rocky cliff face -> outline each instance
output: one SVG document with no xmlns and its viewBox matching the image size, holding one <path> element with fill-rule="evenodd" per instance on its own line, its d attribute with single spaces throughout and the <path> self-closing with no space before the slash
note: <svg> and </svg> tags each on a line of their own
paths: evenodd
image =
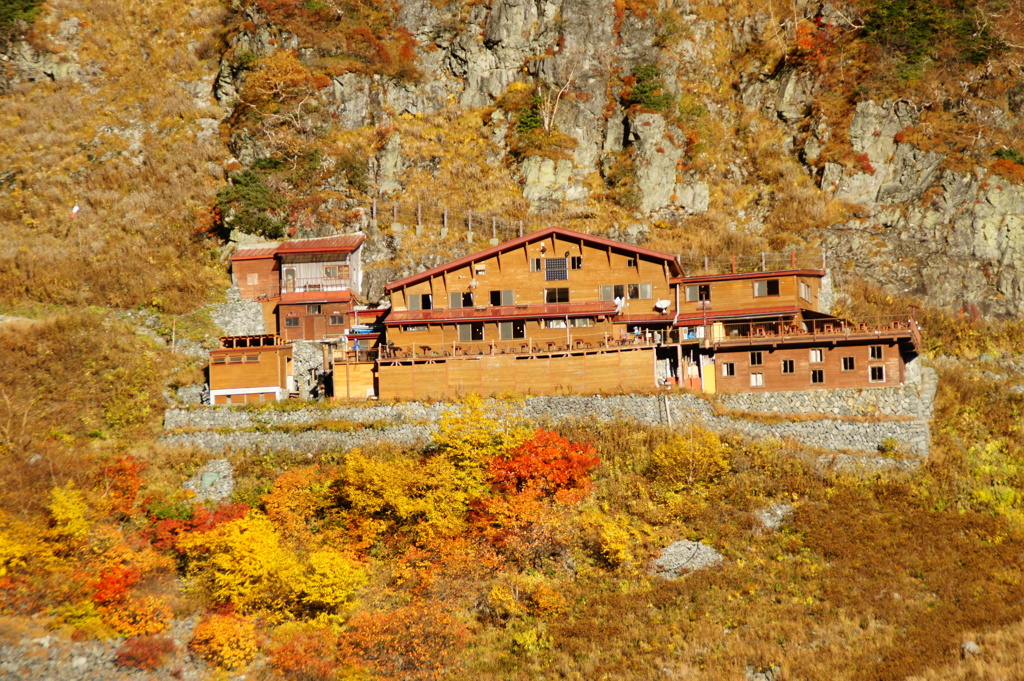
<svg viewBox="0 0 1024 681">
<path fill-rule="evenodd" d="M 414 39 L 416 77 L 398 69 L 355 68 L 278 17 L 269 3 L 247 0 L 235 4 L 211 93 L 227 113 L 224 132 L 234 156 L 227 169 L 314 163 L 315 171 L 302 178 L 267 175 L 271 187 L 305 203 L 277 209 L 293 231 L 324 222 L 346 228 L 332 215 L 375 197 L 391 201 L 448 202 L 514 218 L 558 220 L 581 229 L 646 236 L 661 249 L 709 251 L 722 235 L 737 235 L 730 245 L 771 250 L 809 244 L 826 246 L 836 269 L 856 273 L 880 287 L 950 308 L 972 307 L 996 317 L 1024 313 L 1024 159 L 1013 146 L 1023 131 L 1024 85 L 1011 57 L 957 70 L 942 87 L 881 78 L 865 55 L 874 54 L 856 3 L 825 4 L 801 0 L 784 16 L 760 5 L 702 0 L 669 6 L 622 0 L 500 0 L 442 5 L 434 0 L 407 0 L 390 19 Z M 58 58 L 18 42 L 7 54 L 12 81 L 82 79 L 90 67 L 75 60 L 76 23 L 59 23 L 54 36 L 68 46 Z M 415 234 L 393 239 L 386 220 L 378 226 L 390 242 L 373 249 L 368 293 L 377 294 L 381 275 L 409 270 L 470 247 L 452 239 L 410 249 Z M 290 100 L 281 87 L 260 110 L 251 94 L 271 57 L 292 53 L 299 64 L 278 78 L 308 78 L 309 86 Z M 1003 173 L 993 168 L 993 151 L 1009 153 Z"/>
</svg>

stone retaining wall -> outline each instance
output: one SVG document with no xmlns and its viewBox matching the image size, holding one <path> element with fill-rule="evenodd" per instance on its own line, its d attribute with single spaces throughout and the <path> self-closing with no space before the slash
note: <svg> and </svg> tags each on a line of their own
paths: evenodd
<svg viewBox="0 0 1024 681">
<path fill-rule="evenodd" d="M 646 424 L 669 424 L 675 427 L 695 423 L 721 430 L 732 430 L 753 438 L 772 437 L 797 440 L 827 450 L 878 451 L 880 445 L 897 443 L 902 451 L 921 457 L 927 456 L 930 438 L 929 422 L 936 385 L 935 371 L 924 369 L 916 385 L 860 390 L 813 391 L 763 394 L 718 395 L 713 398 L 731 414 L 719 415 L 707 400 L 687 392 L 668 395 L 563 396 L 528 397 L 523 401 L 522 414 L 540 423 L 555 423 L 568 419 L 628 420 Z M 314 407 L 295 411 L 248 411 L 226 407 L 167 410 L 165 417 L 164 443 L 179 446 L 196 446 L 215 451 L 248 448 L 310 450 L 347 448 L 383 440 L 409 445 L 427 441 L 430 431 L 450 405 L 411 402 L 396 404 L 368 404 L 364 406 L 325 408 Z M 374 426 L 345 432 L 315 429 L 298 433 L 274 432 L 275 427 L 318 423 L 324 421 L 350 421 Z"/>
</svg>

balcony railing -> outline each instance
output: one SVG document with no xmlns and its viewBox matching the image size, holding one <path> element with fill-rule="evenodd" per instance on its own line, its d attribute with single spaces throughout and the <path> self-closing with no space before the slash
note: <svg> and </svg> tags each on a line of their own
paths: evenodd
<svg viewBox="0 0 1024 681">
<path fill-rule="evenodd" d="M 706 338 L 715 344 L 750 343 L 767 340 L 846 339 L 863 339 L 872 337 L 908 334 L 918 346 L 921 341 L 919 324 L 912 317 L 904 316 L 880 316 L 855 321 L 836 319 L 811 319 L 800 322 L 788 321 L 755 321 L 722 325 L 722 335 L 715 337 L 712 327 L 706 329 Z"/>
<path fill-rule="evenodd" d="M 266 300 L 279 297 L 283 293 L 298 293 L 322 291 L 340 291 L 349 290 L 351 286 L 351 278 L 306 278 L 302 279 L 280 279 L 269 283 L 256 285 L 248 285 L 240 282 L 239 288 L 247 299 L 258 300 Z"/>
<path fill-rule="evenodd" d="M 754 255 L 740 255 L 712 258 L 681 258 L 680 263 L 687 276 L 696 276 L 738 273 L 782 271 L 797 269 L 825 269 L 825 257 L 821 251 L 803 250 L 804 251 L 774 252 L 766 252 Z"/>
</svg>

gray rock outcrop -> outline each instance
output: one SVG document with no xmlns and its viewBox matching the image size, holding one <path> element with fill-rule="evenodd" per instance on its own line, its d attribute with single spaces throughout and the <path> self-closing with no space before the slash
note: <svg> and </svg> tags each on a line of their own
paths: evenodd
<svg viewBox="0 0 1024 681">
<path fill-rule="evenodd" d="M 685 540 L 675 542 L 664 548 L 659 556 L 653 563 L 651 567 L 651 574 L 667 579 L 675 579 L 693 571 L 710 568 L 722 563 L 724 558 L 716 549 L 701 542 Z"/>
</svg>

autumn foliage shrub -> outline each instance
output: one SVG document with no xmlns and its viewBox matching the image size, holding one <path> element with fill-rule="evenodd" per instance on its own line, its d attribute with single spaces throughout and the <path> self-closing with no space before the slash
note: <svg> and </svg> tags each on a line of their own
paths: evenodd
<svg viewBox="0 0 1024 681">
<path fill-rule="evenodd" d="M 494 490 L 502 494 L 516 494 L 529 490 L 567 503 L 578 501 L 590 491 L 593 485 L 588 474 L 601 462 L 592 444 L 571 442 L 554 431 L 538 429 L 533 436 L 505 454 L 500 454 L 491 460 L 488 471 Z"/>
<path fill-rule="evenodd" d="M 205 619 L 196 627 L 189 645 L 198 655 L 217 666 L 226 669 L 237 669 L 245 665 L 254 658 L 258 651 L 258 646 L 256 626 L 253 621 L 235 614 L 213 614 Z"/>
<path fill-rule="evenodd" d="M 134 637 L 127 639 L 118 650 L 115 658 L 120 666 L 148 671 L 152 671 L 163 665 L 164 661 L 177 650 L 173 638 L 147 635 Z"/>
<path fill-rule="evenodd" d="M 696 426 L 691 426 L 679 434 L 672 437 L 668 442 L 657 447 L 651 456 L 651 463 L 648 474 L 653 480 L 665 483 L 675 489 L 694 489 L 716 482 L 730 470 L 729 447 L 716 432 Z"/>
</svg>

